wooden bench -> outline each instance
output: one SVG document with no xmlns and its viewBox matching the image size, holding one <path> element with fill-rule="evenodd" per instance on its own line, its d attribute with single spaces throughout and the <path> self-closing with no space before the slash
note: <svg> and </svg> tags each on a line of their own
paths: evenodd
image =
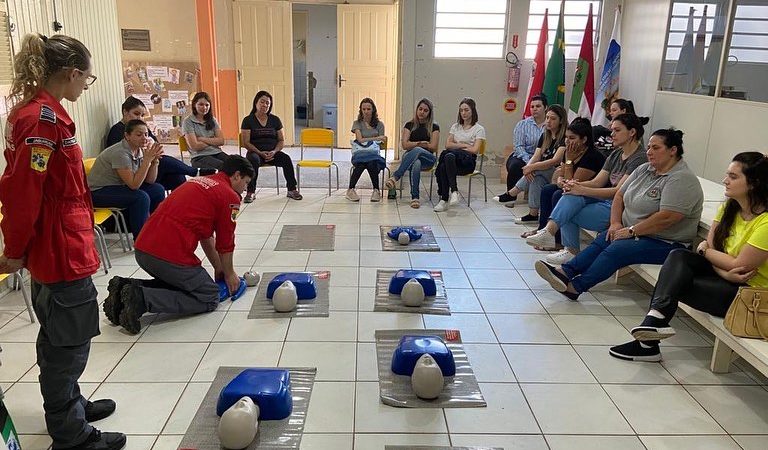
<svg viewBox="0 0 768 450">
<path fill-rule="evenodd" d="M 749 339 L 737 337 L 730 333 L 724 326 L 723 319 L 695 309 L 683 303 L 679 303 L 679 308 L 685 312 L 713 335 L 715 339 L 710 368 L 714 373 L 727 373 L 735 353 L 763 374 L 768 377 L 768 341 L 757 339 Z M 699 177 L 704 192 L 705 202 L 699 229 L 699 236 L 705 240 L 710 226 L 723 199 L 723 187 L 719 184 Z M 630 266 L 630 269 L 653 286 L 657 282 L 661 268 L 659 265 L 642 264 Z"/>
</svg>

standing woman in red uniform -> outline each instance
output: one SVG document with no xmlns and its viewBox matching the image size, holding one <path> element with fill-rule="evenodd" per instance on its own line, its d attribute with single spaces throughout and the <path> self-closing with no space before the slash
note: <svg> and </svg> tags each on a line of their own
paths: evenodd
<svg viewBox="0 0 768 450">
<path fill-rule="evenodd" d="M 97 293 L 90 276 L 98 270 L 99 260 L 94 244 L 92 206 L 82 161 L 82 151 L 77 141 L 75 124 L 61 104 L 63 98 L 73 102 L 97 79 L 92 73 L 91 53 L 80 41 L 64 35 L 46 36 L 31 34 L 24 37 L 21 48 L 15 59 L 15 77 L 10 94 L 19 100 L 10 112 L 5 136 L 7 165 L 0 181 L 0 199 L 2 203 L 4 248 L 0 261 L 0 273 L 9 273 L 25 267 L 30 271 L 33 303 L 40 327 L 36 345 L 40 387 L 44 403 L 46 425 L 53 442 L 52 449 L 109 450 L 123 448 L 127 439 L 123 433 L 102 433 L 88 423 L 108 417 L 116 408 L 113 400 L 88 401 L 81 395 L 78 380 L 86 367 L 92 338 L 99 335 Z"/>
</svg>

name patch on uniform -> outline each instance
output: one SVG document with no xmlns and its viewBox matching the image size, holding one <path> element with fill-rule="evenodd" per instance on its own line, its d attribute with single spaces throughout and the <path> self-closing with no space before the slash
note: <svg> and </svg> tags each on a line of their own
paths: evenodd
<svg viewBox="0 0 768 450">
<path fill-rule="evenodd" d="M 66 138 L 62 140 L 62 146 L 66 147 L 71 146 L 73 146 L 77 144 L 77 139 L 75 136 L 71 136 L 73 137 Z"/>
<path fill-rule="evenodd" d="M 654 187 L 647 192 L 647 194 L 650 198 L 654 199 L 658 198 L 660 194 L 660 190 L 658 187 Z"/>
<path fill-rule="evenodd" d="M 41 107 L 39 120 L 43 121 L 47 121 L 54 124 L 56 123 L 56 116 L 55 112 L 51 108 L 46 105 L 42 105 Z"/>
<path fill-rule="evenodd" d="M 43 172 L 47 170 L 47 165 L 51 154 L 54 151 L 46 147 L 34 146 L 31 149 L 31 168 L 36 171 Z"/>
<path fill-rule="evenodd" d="M 236 222 L 236 220 L 239 214 L 240 205 L 238 204 L 230 204 L 230 215 L 232 222 Z"/>
<path fill-rule="evenodd" d="M 25 139 L 25 144 L 32 146 L 44 146 L 48 147 L 52 150 L 56 149 L 55 148 L 55 142 L 49 139 L 41 137 L 29 137 Z"/>
</svg>

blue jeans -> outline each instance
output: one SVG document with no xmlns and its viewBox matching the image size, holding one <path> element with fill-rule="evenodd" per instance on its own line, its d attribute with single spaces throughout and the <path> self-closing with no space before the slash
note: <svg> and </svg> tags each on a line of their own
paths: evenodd
<svg viewBox="0 0 768 450">
<path fill-rule="evenodd" d="M 186 181 L 186 176 L 195 177 L 198 170 L 171 156 L 164 156 L 160 158 L 158 169 L 158 173 L 156 182 L 162 185 L 167 190 L 173 190 L 175 189 Z"/>
<path fill-rule="evenodd" d="M 538 170 L 533 172 L 534 177 L 532 181 L 529 182 L 525 177 L 519 179 L 515 186 L 521 191 L 528 191 L 528 205 L 530 209 L 539 209 L 540 206 L 541 192 L 544 186 L 550 183 L 555 170 L 555 168 L 550 168 L 543 170 Z"/>
<path fill-rule="evenodd" d="M 556 184 L 547 184 L 542 189 L 540 197 L 539 225 L 538 230 L 545 228 L 548 221 L 554 209 L 563 195 L 563 190 L 559 188 Z M 557 245 L 561 243 L 561 237 L 559 229 L 555 236 Z"/>
<path fill-rule="evenodd" d="M 607 231 L 602 231 L 590 245 L 567 263 L 561 266 L 576 291 L 580 293 L 587 291 L 592 287 L 607 279 L 620 268 L 635 264 L 662 264 L 670 252 L 677 248 L 684 248 L 682 244 L 675 243 L 671 244 L 664 241 L 648 237 L 641 237 L 637 239 L 623 239 L 610 242 L 606 240 Z"/>
<path fill-rule="evenodd" d="M 611 201 L 576 195 L 563 195 L 549 217 L 558 225 L 564 246 L 570 249 L 579 251 L 580 247 L 580 228 L 600 232 L 606 230 L 610 223 Z"/>
<path fill-rule="evenodd" d="M 394 178 L 398 180 L 402 178 L 407 170 L 410 170 L 410 177 L 411 195 L 412 199 L 419 199 L 419 187 L 421 174 L 421 170 L 431 168 L 435 163 L 437 159 L 434 154 L 423 148 L 417 146 L 407 151 L 403 155 L 399 168 L 392 174 Z"/>
<path fill-rule="evenodd" d="M 91 192 L 94 206 L 98 208 L 120 208 L 125 209 L 128 216 L 128 225 L 135 240 L 148 218 L 150 213 L 154 211 L 160 203 L 165 197 L 165 188 L 158 183 L 143 183 L 138 190 L 133 190 L 125 185 L 117 186 L 118 185 L 106 186 Z"/>
</svg>

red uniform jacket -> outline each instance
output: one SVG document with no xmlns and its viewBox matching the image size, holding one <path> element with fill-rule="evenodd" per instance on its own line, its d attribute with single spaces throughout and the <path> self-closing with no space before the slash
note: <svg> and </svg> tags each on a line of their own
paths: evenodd
<svg viewBox="0 0 768 450">
<path fill-rule="evenodd" d="M 216 235 L 216 250 L 220 253 L 230 253 L 234 251 L 236 220 L 240 205 L 240 196 L 233 190 L 228 176 L 223 171 L 211 176 L 192 178 L 173 191 L 171 195 L 162 202 L 143 227 L 135 244 L 136 249 L 173 264 L 188 266 L 200 265 L 202 261 L 194 254 L 200 241 Z"/>
<path fill-rule="evenodd" d="M 30 102 L 14 112 L 7 125 L 5 157 L 8 164 L 0 180 L 0 201 L 2 205 L 3 220 L 0 224 L 3 234 L 5 256 L 12 259 L 27 258 L 26 266 L 35 280 L 46 283 L 77 280 L 95 274 L 100 264 L 94 241 L 92 205 L 91 195 L 87 185 L 82 159 L 82 151 L 75 136 L 75 125 L 59 101 L 43 89 Z"/>
</svg>

